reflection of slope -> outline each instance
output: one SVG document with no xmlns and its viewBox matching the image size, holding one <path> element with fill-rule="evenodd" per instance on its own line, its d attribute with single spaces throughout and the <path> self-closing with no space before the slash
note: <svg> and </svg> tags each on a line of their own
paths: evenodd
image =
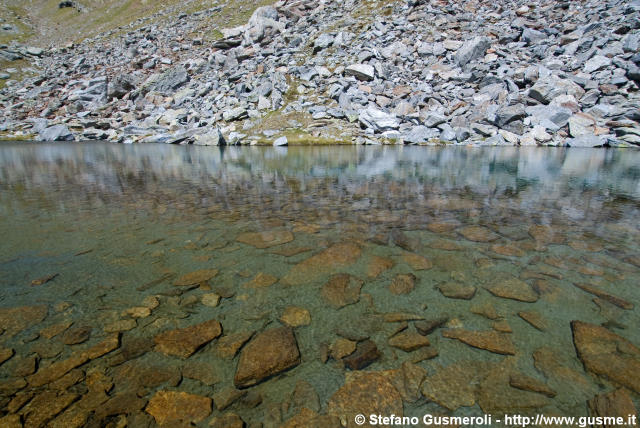
<svg viewBox="0 0 640 428">
<path fill-rule="evenodd" d="M 527 203 L 561 198 L 567 190 L 586 188 L 634 199 L 640 198 L 638 171 L 640 153 L 635 151 L 537 148 L 486 148 L 482 149 L 378 146 L 322 147 L 289 147 L 283 151 L 260 147 L 192 147 L 165 145 L 64 144 L 5 144 L 0 147 L 0 186 L 19 183 L 27 189 L 54 190 L 62 183 L 72 183 L 80 187 L 87 186 L 104 192 L 123 193 L 125 186 L 132 186 L 143 192 L 145 188 L 178 185 L 207 186 L 248 181 L 263 187 L 262 192 L 276 191 L 272 188 L 274 181 L 295 180 L 305 187 L 310 180 L 334 178 L 344 187 L 342 191 L 348 193 L 363 180 L 390 180 L 402 182 L 403 192 L 418 194 L 430 192 L 435 188 L 443 192 L 463 189 L 480 194 L 527 193 Z"/>
</svg>

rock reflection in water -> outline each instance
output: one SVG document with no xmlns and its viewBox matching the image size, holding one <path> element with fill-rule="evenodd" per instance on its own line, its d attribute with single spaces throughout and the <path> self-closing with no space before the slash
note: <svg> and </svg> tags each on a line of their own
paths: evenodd
<svg viewBox="0 0 640 428">
<path fill-rule="evenodd" d="M 343 419 L 352 427 L 355 413 L 420 415 L 424 414 L 539 413 L 571 415 L 594 413 L 638 406 L 640 360 L 637 299 L 640 274 L 638 215 L 640 196 L 640 153 L 630 151 L 526 148 L 323 147 L 233 148 L 90 144 L 6 144 L 0 147 L 0 236 L 0 423 L 10 426 L 101 426 L 126 422 L 130 426 L 197 424 L 217 426 L 338 426 Z"/>
</svg>

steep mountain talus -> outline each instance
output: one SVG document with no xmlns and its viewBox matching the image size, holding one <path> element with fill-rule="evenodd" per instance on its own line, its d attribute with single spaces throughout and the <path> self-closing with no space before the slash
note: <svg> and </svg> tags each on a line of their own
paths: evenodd
<svg viewBox="0 0 640 428">
<path fill-rule="evenodd" d="M 228 144 L 356 144 L 379 143 L 414 144 L 539 145 L 640 147 L 640 1 L 547 1 L 347 0 L 343 1 L 281 0 L 275 4 L 194 0 L 180 1 L 46 2 L 28 7 L 4 5 L 1 44 L 0 136 L 15 139 L 66 140 L 96 139 L 123 142 L 150 142 L 211 145 Z"/>
</svg>

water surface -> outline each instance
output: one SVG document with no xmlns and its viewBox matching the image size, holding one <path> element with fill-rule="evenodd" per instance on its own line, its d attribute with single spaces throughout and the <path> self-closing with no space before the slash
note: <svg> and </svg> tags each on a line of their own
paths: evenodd
<svg viewBox="0 0 640 428">
<path fill-rule="evenodd" d="M 12 323 L 0 337 L 0 347 L 16 353 L 0 366 L 2 415 L 12 413 L 33 421 L 29 400 L 57 387 L 52 383 L 33 387 L 29 373 L 70 358 L 120 331 L 120 342 L 116 350 L 75 367 L 64 376 L 78 375 L 62 387 L 76 396 L 46 419 L 62 421 L 73 410 L 82 413 L 81 424 L 98 426 L 125 416 L 133 427 L 155 423 L 144 408 L 158 390 L 174 390 L 214 398 L 213 412 L 196 425 L 200 426 L 231 412 L 248 423 L 280 426 L 307 407 L 320 414 L 333 414 L 340 400 L 337 391 L 355 378 L 338 351 L 373 341 L 381 356 L 362 369 L 392 376 L 411 366 L 418 381 L 443 373 L 444 382 L 476 383 L 467 402 L 451 403 L 435 385 L 421 393 L 403 385 L 401 409 L 405 415 L 443 414 L 470 415 L 505 412 L 587 416 L 587 400 L 614 389 L 619 383 L 585 370 L 575 351 L 570 321 L 578 320 L 602 326 L 636 344 L 640 344 L 638 301 L 640 229 L 640 155 L 639 151 L 541 148 L 309 147 L 269 148 L 257 147 L 223 148 L 146 145 L 4 143 L 0 147 L 0 304 L 5 323 L 18 316 L 8 308 L 45 307 L 46 315 L 31 322 Z M 240 356 L 220 354 L 221 337 L 251 337 L 286 324 L 292 325 L 301 361 L 294 367 L 247 388 L 220 411 L 215 393 L 230 397 Z M 164 331 L 195 325 L 213 319 L 221 322 L 223 333 L 186 358 L 160 353 L 153 340 Z M 508 376 L 460 380 L 443 369 L 457 365 L 477 368 L 483 375 L 506 372 L 532 377 L 557 393 L 552 397 L 512 387 Z M 112 386 L 104 389 L 111 411 L 77 410 L 80 400 L 92 393 L 92 378 L 98 375 Z M 493 332 L 489 342 L 507 340 L 514 352 L 495 352 L 496 343 L 472 346 L 451 336 L 451 332 Z M 343 273 L 362 287 L 346 296 L 327 285 Z M 217 269 L 216 275 L 188 286 L 174 286 L 184 275 L 205 269 Z M 128 407 L 115 399 L 133 393 L 138 401 Z M 425 322 L 439 319 L 445 323 L 425 333 Z M 143 307 L 150 313 L 135 314 L 128 309 Z M 516 399 L 503 403 L 499 398 L 512 393 Z M 429 346 L 415 341 L 426 336 Z"/>
</svg>

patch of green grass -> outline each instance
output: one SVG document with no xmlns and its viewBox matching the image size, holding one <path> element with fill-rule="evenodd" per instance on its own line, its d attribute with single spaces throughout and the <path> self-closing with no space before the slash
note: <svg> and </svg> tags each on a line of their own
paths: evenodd
<svg viewBox="0 0 640 428">
<path fill-rule="evenodd" d="M 315 136 L 303 129 L 291 129 L 282 132 L 272 137 L 268 138 L 264 137 L 257 140 L 257 145 L 273 145 L 273 142 L 278 138 L 283 136 L 287 137 L 288 145 L 293 146 L 307 146 L 311 145 L 315 146 L 322 145 L 351 145 L 353 142 L 343 139 L 326 136 Z"/>
</svg>

